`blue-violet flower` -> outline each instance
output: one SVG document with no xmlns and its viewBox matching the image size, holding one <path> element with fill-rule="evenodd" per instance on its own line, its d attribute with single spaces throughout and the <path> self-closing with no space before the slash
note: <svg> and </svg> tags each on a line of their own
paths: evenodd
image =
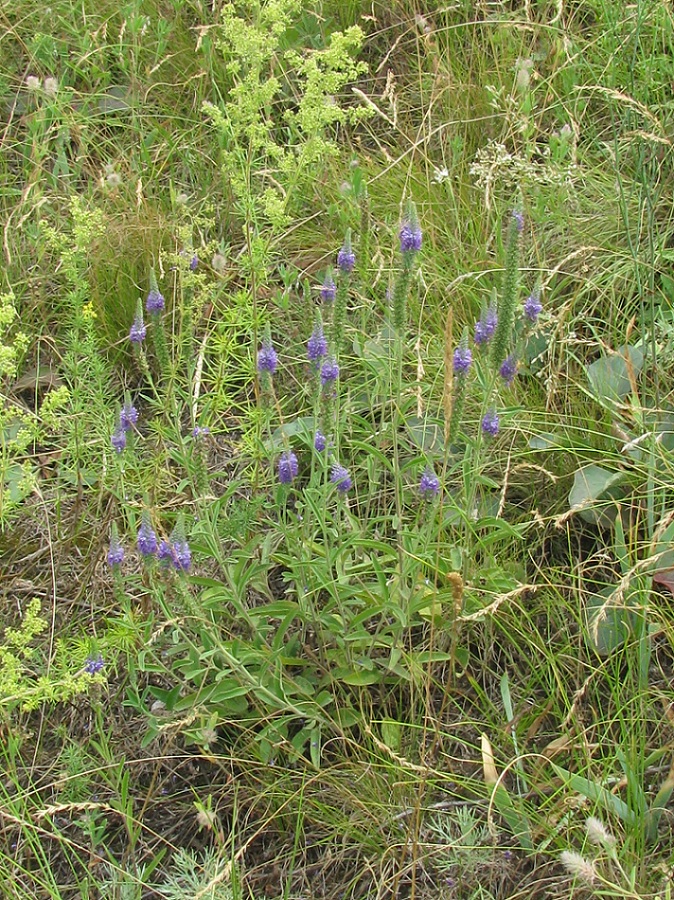
<svg viewBox="0 0 674 900">
<path fill-rule="evenodd" d="M 316 325 L 312 334 L 307 343 L 307 356 L 310 362 L 317 363 L 327 355 L 328 347 L 328 343 L 324 333 L 323 329 L 320 325 Z"/>
<path fill-rule="evenodd" d="M 453 374 L 462 376 L 466 374 L 472 363 L 472 351 L 467 347 L 463 346 L 459 346 L 454 350 L 453 361 Z"/>
<path fill-rule="evenodd" d="M 298 462 L 297 457 L 293 451 L 287 451 L 281 455 L 278 464 L 278 471 L 279 481 L 283 484 L 290 485 L 298 473 Z"/>
<path fill-rule="evenodd" d="M 109 566 L 114 568 L 114 567 L 119 565 L 123 562 L 125 553 L 123 548 L 118 538 L 113 534 L 107 556 L 107 561 Z"/>
<path fill-rule="evenodd" d="M 270 341 L 264 341 L 258 353 L 257 368 L 259 373 L 267 373 L 272 376 L 277 369 L 278 359 L 277 354 Z"/>
<path fill-rule="evenodd" d="M 337 265 L 343 273 L 351 273 L 355 265 L 355 255 L 351 247 L 350 240 L 345 242 L 345 243 L 339 251 L 337 258 Z"/>
<path fill-rule="evenodd" d="M 335 382 L 339 376 L 339 366 L 335 358 L 333 357 L 324 362 L 321 368 L 320 378 L 321 382 L 324 387 Z"/>
<path fill-rule="evenodd" d="M 120 412 L 120 427 L 123 431 L 127 431 L 137 424 L 139 415 L 137 409 L 132 405 L 130 401 L 127 401 L 122 408 Z"/>
<path fill-rule="evenodd" d="M 336 462 L 332 467 L 330 478 L 330 481 L 335 484 L 338 492 L 343 494 L 349 491 L 353 484 L 351 477 L 347 468 Z"/>
<path fill-rule="evenodd" d="M 524 314 L 532 323 L 536 322 L 543 308 L 540 299 L 540 292 L 538 289 L 534 289 L 525 302 L 523 308 Z"/>
<path fill-rule="evenodd" d="M 476 344 L 481 345 L 487 344 L 495 332 L 498 321 L 497 310 L 495 304 L 492 304 L 481 314 L 480 319 L 476 322 L 475 327 L 474 339 Z"/>
<path fill-rule="evenodd" d="M 314 447 L 317 452 L 322 452 L 326 449 L 327 441 L 325 436 L 320 430 L 316 430 L 314 438 Z"/>
<path fill-rule="evenodd" d="M 135 344 L 141 344 L 145 338 L 147 333 L 147 329 L 143 321 L 142 310 L 139 310 L 136 314 L 134 321 L 130 329 L 129 336 L 130 341 Z"/>
<path fill-rule="evenodd" d="M 126 448 L 127 438 L 124 429 L 120 426 L 116 430 L 111 437 L 111 444 L 113 448 L 117 453 L 121 453 Z"/>
<path fill-rule="evenodd" d="M 98 673 L 103 669 L 105 664 L 102 655 L 98 654 L 97 656 L 90 656 L 85 663 L 84 670 L 87 674 L 94 675 Z"/>
<path fill-rule="evenodd" d="M 150 314 L 161 313 L 165 307 L 165 298 L 158 289 L 150 289 L 146 299 L 146 311 Z"/>
<path fill-rule="evenodd" d="M 421 477 L 419 484 L 419 490 L 425 500 L 429 500 L 436 496 L 439 492 L 440 486 L 439 479 L 430 466 L 425 469 L 425 470 Z"/>
<path fill-rule="evenodd" d="M 499 431 L 499 417 L 494 410 L 489 410 L 482 419 L 482 431 L 489 436 L 495 437 Z"/>
<path fill-rule="evenodd" d="M 517 373 L 518 363 L 516 356 L 512 353 L 504 361 L 499 369 L 499 373 L 501 377 L 507 385 L 511 385 Z"/>
<path fill-rule="evenodd" d="M 323 302 L 328 303 L 334 302 L 336 295 L 336 285 L 332 276 L 331 272 L 327 272 L 320 291 L 320 295 Z"/>
<path fill-rule="evenodd" d="M 144 517 L 138 532 L 137 539 L 137 544 L 139 552 L 144 556 L 153 556 L 157 551 L 158 547 L 157 536 L 148 519 Z"/>
<path fill-rule="evenodd" d="M 409 220 L 405 220 L 399 232 L 400 244 L 401 253 L 417 252 L 421 249 L 422 241 L 422 232 L 418 223 L 413 223 Z"/>
</svg>

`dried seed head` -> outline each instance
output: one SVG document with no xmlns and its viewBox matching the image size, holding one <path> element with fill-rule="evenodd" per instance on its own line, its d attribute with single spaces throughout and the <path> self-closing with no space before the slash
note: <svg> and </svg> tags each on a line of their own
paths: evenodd
<svg viewBox="0 0 674 900">
<path fill-rule="evenodd" d="M 592 861 L 586 859 L 581 855 L 573 851 L 563 851 L 560 856 L 560 861 L 566 870 L 572 877 L 577 878 L 589 885 L 593 884 L 596 877 L 596 873 L 594 865 Z"/>
<path fill-rule="evenodd" d="M 586 832 L 589 840 L 592 844 L 609 848 L 615 847 L 616 842 L 615 837 L 611 834 L 600 820 L 595 817 L 589 817 L 585 823 Z"/>
</svg>

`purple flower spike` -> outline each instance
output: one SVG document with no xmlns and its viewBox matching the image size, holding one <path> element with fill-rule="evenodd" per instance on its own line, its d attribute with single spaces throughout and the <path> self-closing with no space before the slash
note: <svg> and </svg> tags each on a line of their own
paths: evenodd
<svg viewBox="0 0 674 900">
<path fill-rule="evenodd" d="M 281 455 L 278 464 L 278 474 L 280 483 L 286 485 L 290 485 L 298 473 L 298 462 L 296 454 L 290 450 Z"/>
<path fill-rule="evenodd" d="M 124 559 L 124 549 L 117 537 L 113 536 L 111 539 L 110 546 L 107 555 L 107 559 L 108 565 L 112 568 L 121 565 Z"/>
<path fill-rule="evenodd" d="M 321 382 L 324 387 L 333 384 L 339 378 L 339 366 L 335 358 L 330 358 L 322 364 L 320 376 Z"/>
<path fill-rule="evenodd" d="M 343 273 L 351 273 L 355 266 L 355 255 L 351 247 L 350 241 L 348 239 L 338 253 L 337 260 L 337 265 Z"/>
<path fill-rule="evenodd" d="M 455 375 L 465 376 L 469 369 L 472 363 L 472 352 L 468 347 L 460 346 L 455 349 L 453 357 L 453 371 Z"/>
<path fill-rule="evenodd" d="M 327 442 L 325 435 L 319 430 L 317 430 L 314 437 L 314 447 L 317 452 L 321 453 L 326 450 Z"/>
<path fill-rule="evenodd" d="M 403 224 L 399 233 L 401 253 L 417 252 L 421 249 L 422 241 L 422 231 L 418 224 L 414 224 L 407 219 Z"/>
<path fill-rule="evenodd" d="M 342 494 L 346 493 L 352 488 L 353 483 L 347 468 L 336 462 L 332 467 L 330 478 L 331 482 L 336 485 L 337 491 Z"/>
<path fill-rule="evenodd" d="M 495 411 L 491 410 L 485 414 L 482 420 L 482 431 L 487 435 L 494 437 L 498 434 L 500 422 L 499 421 L 499 417 Z"/>
<path fill-rule="evenodd" d="M 524 313 L 531 323 L 535 323 L 537 320 L 543 308 L 540 299 L 540 289 L 534 289 L 525 302 L 523 308 Z"/>
<path fill-rule="evenodd" d="M 520 234 L 523 230 L 524 226 L 524 217 L 521 211 L 515 210 L 512 213 L 512 217 L 515 222 L 517 230 Z"/>
<path fill-rule="evenodd" d="M 424 499 L 429 500 L 433 499 L 439 493 L 440 487 L 439 479 L 438 478 L 430 466 L 428 466 L 422 475 L 419 484 L 419 490 Z"/>
<path fill-rule="evenodd" d="M 328 343 L 323 331 L 323 328 L 317 324 L 307 344 L 307 356 L 310 362 L 317 363 L 327 355 L 328 347 Z"/>
<path fill-rule="evenodd" d="M 497 311 L 495 305 L 491 304 L 481 315 L 480 319 L 475 325 L 475 329 L 474 340 L 477 345 L 482 345 L 487 344 L 495 332 L 498 321 Z"/>
<path fill-rule="evenodd" d="M 148 518 L 144 517 L 138 532 L 137 539 L 137 544 L 139 552 L 145 557 L 152 556 L 157 553 L 158 545 L 156 534 L 150 523 Z"/>
<path fill-rule="evenodd" d="M 191 566 L 191 550 L 186 540 L 177 540 L 173 543 L 172 552 L 172 560 L 174 567 L 177 571 L 188 572 Z"/>
<path fill-rule="evenodd" d="M 272 376 L 276 370 L 278 362 L 277 354 L 270 341 L 264 341 L 258 353 L 257 366 L 259 374 L 267 373 Z"/>
<path fill-rule="evenodd" d="M 157 552 L 157 557 L 162 563 L 166 564 L 172 560 L 172 550 L 170 545 L 168 541 L 163 538 L 159 545 Z"/>
<path fill-rule="evenodd" d="M 120 412 L 120 428 L 124 431 L 129 431 L 137 424 L 139 416 L 137 409 L 130 402 L 126 402 Z"/>
<path fill-rule="evenodd" d="M 330 271 L 326 275 L 321 288 L 320 293 L 321 298 L 324 303 L 330 303 L 334 302 L 336 295 L 336 285 Z"/>
<path fill-rule="evenodd" d="M 126 434 L 123 428 L 120 426 L 113 434 L 111 437 L 111 444 L 114 450 L 118 453 L 122 453 L 126 446 L 127 441 Z"/>
<path fill-rule="evenodd" d="M 142 310 L 137 313 L 135 317 L 129 333 L 129 340 L 133 343 L 139 345 L 145 340 L 147 329 L 143 321 Z"/>
<path fill-rule="evenodd" d="M 151 289 L 148 294 L 146 300 L 146 311 L 150 314 L 161 313 L 165 308 L 165 298 L 158 289 Z"/>
<path fill-rule="evenodd" d="M 84 670 L 87 674 L 94 675 L 99 673 L 103 669 L 105 664 L 102 655 L 98 654 L 97 656 L 90 656 L 85 663 Z"/>
<path fill-rule="evenodd" d="M 502 364 L 499 370 L 499 373 L 501 377 L 508 386 L 512 384 L 517 373 L 518 365 L 518 361 L 514 354 L 510 354 Z"/>
<path fill-rule="evenodd" d="M 192 272 L 196 271 L 197 268 L 199 264 L 199 260 L 197 255 L 196 253 L 192 256 L 189 267 Z"/>
</svg>

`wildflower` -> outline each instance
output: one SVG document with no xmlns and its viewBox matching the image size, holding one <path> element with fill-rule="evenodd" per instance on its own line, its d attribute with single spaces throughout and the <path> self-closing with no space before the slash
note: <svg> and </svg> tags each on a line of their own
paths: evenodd
<svg viewBox="0 0 674 900">
<path fill-rule="evenodd" d="M 198 255 L 195 253 L 192 257 L 189 265 L 190 271 L 194 272 L 197 268 L 199 263 Z"/>
<path fill-rule="evenodd" d="M 307 344 L 307 356 L 310 362 L 317 363 L 327 355 L 328 345 L 323 329 L 322 325 L 318 324 L 314 327 L 313 332 Z"/>
<path fill-rule="evenodd" d="M 418 222 L 414 222 L 410 219 L 406 219 L 403 224 L 399 232 L 400 244 L 401 253 L 417 252 L 421 249 L 422 241 L 422 232 Z"/>
<path fill-rule="evenodd" d="M 159 290 L 153 290 L 151 289 L 148 294 L 146 300 L 146 310 L 149 314 L 160 313 L 165 309 L 165 299 Z"/>
<path fill-rule="evenodd" d="M 571 876 L 575 877 L 589 885 L 593 884 L 596 876 L 596 872 L 592 861 L 586 859 L 579 854 L 573 851 L 563 851 L 560 856 L 560 861 L 564 867 Z"/>
<path fill-rule="evenodd" d="M 177 571 L 188 571 L 191 566 L 191 551 L 188 542 L 184 539 L 177 539 L 173 541 L 172 552 L 172 560 L 174 567 Z"/>
<path fill-rule="evenodd" d="M 277 369 L 278 359 L 277 354 L 272 345 L 270 339 L 265 339 L 258 353 L 257 365 L 257 369 L 260 374 L 267 373 L 272 376 Z"/>
<path fill-rule="evenodd" d="M 168 563 L 172 558 L 172 551 L 170 543 L 163 538 L 159 545 L 157 552 L 157 558 L 163 563 Z"/>
<path fill-rule="evenodd" d="M 92 676 L 100 672 L 103 668 L 105 664 L 102 655 L 98 654 L 97 656 L 90 656 L 86 661 L 84 667 L 84 671 Z"/>
<path fill-rule="evenodd" d="M 330 481 L 335 484 L 338 492 L 344 494 L 352 488 L 353 483 L 347 468 L 336 462 L 332 467 L 330 478 Z"/>
<path fill-rule="evenodd" d="M 210 434 L 210 429 L 206 426 L 200 426 L 196 425 L 192 431 L 192 437 L 197 440 Z"/>
<path fill-rule="evenodd" d="M 163 312 L 165 305 L 165 299 L 159 290 L 154 268 L 151 267 L 149 277 L 150 288 L 146 300 L 145 308 L 148 314 L 157 314 Z"/>
<path fill-rule="evenodd" d="M 523 231 L 524 223 L 524 217 L 521 211 L 515 210 L 512 213 L 512 217 L 515 223 L 518 233 L 521 233 Z"/>
<path fill-rule="evenodd" d="M 40 89 L 41 84 L 39 78 L 33 75 L 26 76 L 26 87 L 29 91 L 34 92 Z"/>
<path fill-rule="evenodd" d="M 352 249 L 351 241 L 350 228 L 347 232 L 344 243 L 337 256 L 337 264 L 341 271 L 345 274 L 351 273 L 355 265 L 355 255 Z"/>
<path fill-rule="evenodd" d="M 53 77 L 48 77 L 44 79 L 43 86 L 44 91 L 48 96 L 55 97 L 58 91 L 58 81 Z"/>
<path fill-rule="evenodd" d="M 158 545 L 156 534 L 150 523 L 148 515 L 144 514 L 137 536 L 137 544 L 139 552 L 145 557 L 152 556 L 157 553 Z"/>
<path fill-rule="evenodd" d="M 293 451 L 287 451 L 281 455 L 278 464 L 278 471 L 279 481 L 283 484 L 287 485 L 292 483 L 293 479 L 298 475 L 298 462 L 297 457 Z"/>
<path fill-rule="evenodd" d="M 142 307 L 138 309 L 129 333 L 129 340 L 133 343 L 139 345 L 144 341 L 147 333 L 147 329 L 144 323 L 143 318 Z"/>
<path fill-rule="evenodd" d="M 488 343 L 495 331 L 497 326 L 498 320 L 497 310 L 495 304 L 491 303 L 489 307 L 483 311 L 478 322 L 476 321 L 474 339 L 476 344 L 481 345 Z"/>
<path fill-rule="evenodd" d="M 335 358 L 333 357 L 324 362 L 321 368 L 320 378 L 321 382 L 324 387 L 334 383 L 339 378 L 339 366 Z"/>
<path fill-rule="evenodd" d="M 331 271 L 328 271 L 325 277 L 320 291 L 320 295 L 323 302 L 328 303 L 334 302 L 336 294 L 336 286 Z"/>
<path fill-rule="evenodd" d="M 314 437 L 314 447 L 316 451 L 320 453 L 324 451 L 327 445 L 327 441 L 325 435 L 319 430 L 317 430 Z"/>
<path fill-rule="evenodd" d="M 540 288 L 535 288 L 524 303 L 523 310 L 525 315 L 532 324 L 536 322 L 543 308 L 540 299 Z"/>
<path fill-rule="evenodd" d="M 420 479 L 419 486 L 419 490 L 422 496 L 426 500 L 431 500 L 439 493 L 440 487 L 439 479 L 429 465 L 425 470 Z"/>
<path fill-rule="evenodd" d="M 435 167 L 432 178 L 433 181 L 438 184 L 442 184 L 446 180 L 449 178 L 449 172 L 447 167 Z"/>
<path fill-rule="evenodd" d="M 601 821 L 595 817 L 588 817 L 585 823 L 586 833 L 590 842 L 596 845 L 612 848 L 616 845 L 616 838 L 609 832 Z"/>
<path fill-rule="evenodd" d="M 472 363 L 472 352 L 467 346 L 460 346 L 455 349 L 453 357 L 453 371 L 455 375 L 465 376 L 469 369 Z"/>
<path fill-rule="evenodd" d="M 121 429 L 126 432 L 136 425 L 138 420 L 138 411 L 132 404 L 130 401 L 126 401 L 120 412 L 119 424 Z"/>
<path fill-rule="evenodd" d="M 124 558 L 124 549 L 119 540 L 115 527 L 113 525 L 113 530 L 111 536 L 110 546 L 107 555 L 107 561 L 109 566 L 113 568 L 121 564 Z"/>
<path fill-rule="evenodd" d="M 121 453 L 125 449 L 127 441 L 125 430 L 120 425 L 111 437 L 111 444 L 113 448 L 117 453 Z"/>
<path fill-rule="evenodd" d="M 511 385 L 517 373 L 518 365 L 517 359 L 515 355 L 511 354 L 504 360 L 499 369 L 499 374 L 504 381 L 508 386 Z"/>
<path fill-rule="evenodd" d="M 483 418 L 481 426 L 484 433 L 494 438 L 498 434 L 500 422 L 499 421 L 499 417 L 494 410 L 489 410 Z"/>
</svg>

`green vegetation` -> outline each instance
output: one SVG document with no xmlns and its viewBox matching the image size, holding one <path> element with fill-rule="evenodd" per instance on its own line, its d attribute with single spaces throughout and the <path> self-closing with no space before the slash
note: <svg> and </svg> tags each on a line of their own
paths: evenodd
<svg viewBox="0 0 674 900">
<path fill-rule="evenodd" d="M 293 0 L 135 0 L 40 4 L 19 0 L 0 8 L 2 151 L 0 158 L 0 747 L 1 895 L 16 899 L 208 900 L 573 897 L 669 898 L 672 893 L 674 594 L 674 249 L 674 13 L 665 0 L 425 5 Z"/>
</svg>

